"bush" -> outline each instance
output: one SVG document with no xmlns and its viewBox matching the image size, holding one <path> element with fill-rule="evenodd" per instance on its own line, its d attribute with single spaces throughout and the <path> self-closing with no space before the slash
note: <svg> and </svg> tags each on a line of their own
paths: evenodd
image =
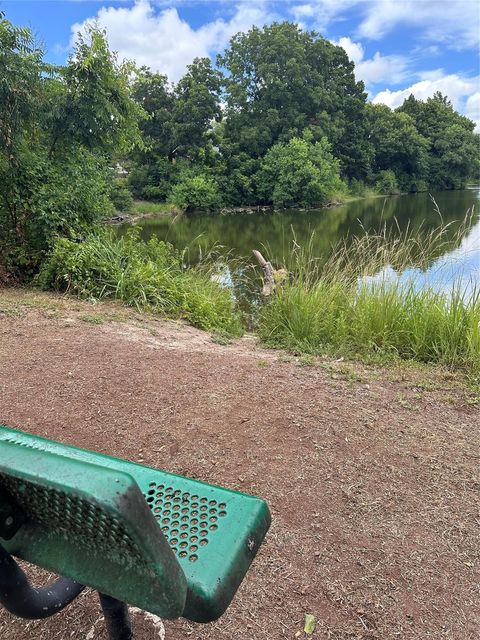
<svg viewBox="0 0 480 640">
<path fill-rule="evenodd" d="M 257 175 L 258 194 L 267 202 L 271 202 L 276 206 L 291 206 L 300 205 L 310 207 L 325 204 L 342 188 L 339 172 L 339 162 L 331 153 L 331 148 L 326 138 L 322 138 L 319 142 L 314 143 L 298 138 L 292 138 L 287 144 L 277 143 L 267 152 Z"/>
<path fill-rule="evenodd" d="M 130 171 L 127 179 L 129 187 L 135 197 L 139 199 L 144 199 L 159 202 L 165 202 L 167 196 L 171 189 L 175 176 L 178 172 L 176 166 L 171 163 L 165 158 L 153 156 L 148 164 L 133 166 Z"/>
<path fill-rule="evenodd" d="M 386 170 L 378 172 L 376 180 L 375 187 L 378 192 L 382 194 L 389 195 L 398 194 L 399 190 L 395 173 L 391 170 Z"/>
<path fill-rule="evenodd" d="M 109 197 L 116 211 L 127 212 L 131 211 L 134 205 L 134 202 L 132 194 L 126 185 L 126 181 L 121 179 L 115 179 L 113 182 Z"/>
<path fill-rule="evenodd" d="M 367 188 L 365 184 L 358 180 L 354 178 L 354 179 L 350 180 L 349 187 L 349 191 L 352 196 L 363 197 L 367 191 Z"/>
<path fill-rule="evenodd" d="M 100 159 L 79 147 L 71 157 L 64 157 L 59 161 L 53 162 L 42 156 L 25 155 L 16 170 L 15 183 L 0 171 L 0 184 L 7 199 L 17 209 L 17 227 L 13 231 L 8 221 L 8 210 L 0 204 L 0 259 L 12 273 L 27 279 L 36 273 L 43 259 L 59 236 L 79 239 L 90 233 L 96 224 L 113 213 L 113 207 L 108 195 L 107 178 L 107 168 Z"/>
<path fill-rule="evenodd" d="M 206 330 L 219 330 L 234 334 L 241 333 L 240 323 L 234 309 L 234 303 L 229 291 L 211 280 L 208 274 L 198 269 L 183 270 L 181 256 L 171 245 L 153 238 L 147 244 L 139 239 L 137 230 L 133 229 L 124 237 L 118 238 L 111 231 L 91 236 L 81 244 L 65 239 L 58 240 L 50 256 L 43 265 L 37 280 L 41 288 L 67 291 L 86 298 L 123 300 L 127 305 L 186 319 L 193 325 Z"/>
<path fill-rule="evenodd" d="M 162 187 L 151 185 L 147 185 L 141 189 L 140 194 L 141 199 L 154 202 L 164 202 L 166 195 L 166 190 Z"/>
<path fill-rule="evenodd" d="M 221 199 L 216 181 L 208 176 L 200 174 L 195 176 L 187 175 L 182 178 L 172 189 L 169 200 L 173 204 L 185 211 L 200 209 L 217 209 L 221 204 Z"/>
</svg>

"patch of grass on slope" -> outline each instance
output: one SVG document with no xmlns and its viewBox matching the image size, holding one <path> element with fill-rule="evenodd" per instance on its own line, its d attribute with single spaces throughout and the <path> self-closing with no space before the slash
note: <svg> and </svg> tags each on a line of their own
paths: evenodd
<svg viewBox="0 0 480 640">
<path fill-rule="evenodd" d="M 119 300 L 140 310 L 144 309 L 187 320 L 193 325 L 202 329 L 222 331 L 232 335 L 241 334 L 241 325 L 236 313 L 230 292 L 211 280 L 209 274 L 200 268 L 185 270 L 182 266 L 181 255 L 168 244 L 153 238 L 147 244 L 139 239 L 137 230 L 133 229 L 125 236 L 120 238 L 108 231 L 91 236 L 81 244 L 65 239 L 58 240 L 52 253 L 43 265 L 38 278 L 38 283 L 42 288 L 65 291 L 89 299 L 110 299 Z"/>
</svg>

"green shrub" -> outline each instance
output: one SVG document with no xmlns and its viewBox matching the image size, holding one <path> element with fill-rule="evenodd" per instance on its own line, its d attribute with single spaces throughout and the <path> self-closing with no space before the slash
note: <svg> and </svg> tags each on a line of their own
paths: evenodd
<svg viewBox="0 0 480 640">
<path fill-rule="evenodd" d="M 112 203 L 116 211 L 128 212 L 132 210 L 134 203 L 132 194 L 126 185 L 126 181 L 121 179 L 117 179 L 113 181 L 111 190 L 109 196 Z"/>
<path fill-rule="evenodd" d="M 234 334 L 241 333 L 240 323 L 234 309 L 234 303 L 229 291 L 211 280 L 208 274 L 198 269 L 183 270 L 180 254 L 170 245 L 155 238 L 144 244 L 139 238 L 137 230 L 133 229 L 126 236 L 119 238 L 112 233 L 106 232 L 92 236 L 80 244 L 64 239 L 58 240 L 50 256 L 43 265 L 37 280 L 42 288 L 66 291 L 86 298 L 122 300 L 130 306 L 186 319 L 193 325 L 206 330 L 219 330 Z"/>
<path fill-rule="evenodd" d="M 292 138 L 287 144 L 277 143 L 267 152 L 257 176 L 258 194 L 267 202 L 272 203 L 276 206 L 313 206 L 325 204 L 331 200 L 334 194 L 342 190 L 342 185 L 339 174 L 339 161 L 332 155 L 330 145 L 325 137 L 318 142 L 314 143 L 298 138 Z"/>
<path fill-rule="evenodd" d="M 140 194 L 141 198 L 146 200 L 156 202 L 161 202 L 165 199 L 166 195 L 165 189 L 161 187 L 152 185 L 147 185 L 141 189 Z"/>
<path fill-rule="evenodd" d="M 29 279 L 36 273 L 41 262 L 59 236 L 79 240 L 92 231 L 96 223 L 110 214 L 113 208 L 109 196 L 110 185 L 108 168 L 113 156 L 118 157 L 142 143 L 138 123 L 147 114 L 131 99 L 130 65 L 119 64 L 116 56 L 109 49 L 105 34 L 96 27 L 89 27 L 86 34 L 78 35 L 74 50 L 65 68 L 47 64 L 42 50 L 37 47 L 37 39 L 29 29 L 12 25 L 0 10 L 0 262 L 2 269 L 21 279 Z"/>
<path fill-rule="evenodd" d="M 367 190 L 367 189 L 366 185 L 362 182 L 356 179 L 351 179 L 349 185 L 349 191 L 352 196 L 356 196 L 360 197 L 364 196 Z"/>
<path fill-rule="evenodd" d="M 185 175 L 172 189 L 169 200 L 181 209 L 187 211 L 199 209 L 217 209 L 221 204 L 221 199 L 216 181 L 212 178 L 202 174 L 197 176 Z"/>
<path fill-rule="evenodd" d="M 378 192 L 382 194 L 389 195 L 398 194 L 399 190 L 397 180 L 395 173 L 391 170 L 386 170 L 378 172 L 375 183 L 375 187 Z"/>
</svg>

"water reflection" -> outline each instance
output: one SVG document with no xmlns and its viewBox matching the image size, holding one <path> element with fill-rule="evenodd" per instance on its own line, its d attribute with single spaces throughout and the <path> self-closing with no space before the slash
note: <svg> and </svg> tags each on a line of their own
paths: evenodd
<svg viewBox="0 0 480 640">
<path fill-rule="evenodd" d="M 246 257 L 251 264 L 253 249 L 263 249 L 273 263 L 279 265 L 287 264 L 294 238 L 299 245 L 306 245 L 313 238 L 312 245 L 313 255 L 325 262 L 338 242 L 367 231 L 375 233 L 382 229 L 394 236 L 409 230 L 410 234 L 419 239 L 438 227 L 442 223 L 449 226 L 444 238 L 449 243 L 432 246 L 427 265 L 424 256 L 412 257 L 410 267 L 399 274 L 394 265 L 384 269 L 377 278 L 413 278 L 419 286 L 431 285 L 443 289 L 450 287 L 455 282 L 464 284 L 469 290 L 480 283 L 480 218 L 474 217 L 465 225 L 466 214 L 480 199 L 480 188 L 472 186 L 469 190 L 433 193 L 434 202 L 428 193 L 362 200 L 326 210 L 310 211 L 289 210 L 278 212 L 259 213 L 240 215 L 198 215 L 179 218 L 173 221 L 169 218 L 152 218 L 141 221 L 141 233 L 144 240 L 155 235 L 170 242 L 181 250 L 187 248 L 186 259 L 193 264 L 213 246 L 236 257 Z M 230 271 L 227 266 L 223 271 L 222 280 L 232 285 L 238 296 L 243 295 L 251 296 L 256 287 L 249 287 L 248 282 L 256 284 L 254 272 L 243 264 Z"/>
<path fill-rule="evenodd" d="M 413 283 L 418 290 L 427 286 L 439 292 L 448 293 L 454 286 L 467 300 L 476 292 L 480 292 L 480 218 L 478 220 L 463 237 L 459 246 L 449 252 L 445 253 L 433 261 L 429 268 L 424 270 L 413 267 L 408 268 L 399 273 L 390 265 L 384 268 L 375 276 L 366 278 L 363 280 L 372 283 L 379 282 L 390 282 Z"/>
</svg>

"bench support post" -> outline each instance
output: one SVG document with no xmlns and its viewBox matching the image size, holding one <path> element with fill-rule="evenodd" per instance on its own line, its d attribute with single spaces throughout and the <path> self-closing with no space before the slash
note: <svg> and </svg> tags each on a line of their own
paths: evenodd
<svg viewBox="0 0 480 640">
<path fill-rule="evenodd" d="M 41 588 L 35 588 L 29 584 L 27 576 L 12 557 L 0 544 L 0 604 L 13 615 L 26 619 L 43 619 L 51 616 L 59 612 L 69 604 L 84 590 L 84 586 L 67 577 L 60 577 L 51 585 Z M 111 640 L 133 640 L 132 630 L 129 617 L 127 604 L 105 594 L 99 593 L 101 606 L 104 614 L 106 627 Z"/>
<path fill-rule="evenodd" d="M 69 578 L 61 577 L 48 587 L 36 588 L 31 586 L 25 574 L 12 557 L 0 544 L 0 604 L 12 614 L 22 618 L 31 619 L 41 619 L 49 617 L 57 613 L 69 604 L 84 590 L 84 586 Z"/>
<path fill-rule="evenodd" d="M 133 640 L 132 630 L 128 610 L 128 606 L 124 603 L 112 597 L 105 594 L 99 593 L 101 606 L 104 614 L 106 626 L 111 640 Z"/>
</svg>

